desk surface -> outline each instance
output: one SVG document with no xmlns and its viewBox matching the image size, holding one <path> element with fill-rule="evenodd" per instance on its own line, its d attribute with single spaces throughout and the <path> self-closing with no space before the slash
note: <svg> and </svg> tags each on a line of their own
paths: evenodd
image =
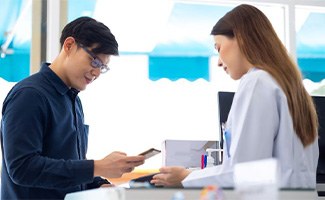
<svg viewBox="0 0 325 200">
<path fill-rule="evenodd" d="M 65 200 L 73 200 L 104 199 L 142 200 L 169 200 L 173 197 L 176 192 L 182 192 L 186 200 L 196 200 L 200 199 L 200 194 L 203 189 L 190 189 L 168 188 L 149 188 L 127 189 L 120 187 L 116 189 L 112 188 L 103 188 L 88 190 L 81 192 L 71 193 L 66 196 Z M 278 200 L 319 200 L 316 190 L 279 190 Z M 228 200 L 241 200 L 240 195 L 236 191 L 229 189 L 225 189 L 222 191 L 223 195 L 223 199 Z M 123 198 L 121 198 L 121 192 L 124 193 Z"/>
<path fill-rule="evenodd" d="M 200 196 L 201 189 L 171 189 L 162 188 L 158 189 L 126 189 L 126 200 L 132 199 L 133 200 L 144 200 L 142 199 L 151 200 L 149 199 L 156 200 L 168 200 L 172 198 L 175 193 L 179 191 L 183 193 L 185 197 L 185 200 L 198 200 Z M 313 190 L 279 190 L 279 200 L 318 200 L 317 192 Z M 223 189 L 223 195 L 224 199 L 230 200 L 234 199 L 235 200 L 240 199 L 240 195 L 233 190 L 227 189 Z"/>
</svg>

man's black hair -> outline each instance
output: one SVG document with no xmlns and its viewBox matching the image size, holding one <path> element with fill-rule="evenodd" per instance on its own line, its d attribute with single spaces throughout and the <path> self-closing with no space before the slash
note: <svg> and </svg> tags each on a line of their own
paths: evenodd
<svg viewBox="0 0 325 200">
<path fill-rule="evenodd" d="M 116 40 L 114 35 L 113 35 L 108 27 L 102 23 L 97 21 L 90 17 L 81 17 L 72 21 L 66 25 L 62 31 L 60 42 L 62 47 L 64 42 L 66 38 L 71 36 L 75 39 L 77 43 L 81 44 L 87 47 L 89 47 L 95 44 L 97 45 L 91 50 L 96 54 L 118 55 L 118 44 Z"/>
</svg>

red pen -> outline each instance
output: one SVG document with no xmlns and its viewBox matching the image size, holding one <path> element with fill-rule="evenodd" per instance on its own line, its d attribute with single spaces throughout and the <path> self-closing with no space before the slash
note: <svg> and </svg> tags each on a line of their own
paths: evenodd
<svg viewBox="0 0 325 200">
<path fill-rule="evenodd" d="M 201 156 L 201 169 L 204 169 L 205 165 L 205 156 L 203 153 Z"/>
</svg>

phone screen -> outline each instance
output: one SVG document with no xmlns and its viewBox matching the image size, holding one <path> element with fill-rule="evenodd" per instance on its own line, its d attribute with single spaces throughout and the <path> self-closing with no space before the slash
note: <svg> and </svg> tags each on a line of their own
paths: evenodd
<svg viewBox="0 0 325 200">
<path fill-rule="evenodd" d="M 154 148 L 151 148 L 147 150 L 139 154 L 139 155 L 143 155 L 145 158 L 146 159 L 150 158 L 151 157 L 160 153 L 161 151 Z"/>
</svg>

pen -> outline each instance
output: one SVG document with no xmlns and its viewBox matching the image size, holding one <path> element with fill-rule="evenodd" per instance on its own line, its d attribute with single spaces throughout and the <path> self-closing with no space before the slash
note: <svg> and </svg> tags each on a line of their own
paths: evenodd
<svg viewBox="0 0 325 200">
<path fill-rule="evenodd" d="M 227 153 L 228 158 L 230 158 L 230 154 L 229 150 L 230 152 L 231 139 L 231 135 L 229 131 L 225 131 L 224 134 L 225 139 L 226 143 L 226 147 Z"/>
<path fill-rule="evenodd" d="M 203 153 L 201 156 L 201 169 L 204 169 L 205 165 L 204 164 L 204 158 L 205 160 L 204 156 L 205 157 Z"/>
</svg>

